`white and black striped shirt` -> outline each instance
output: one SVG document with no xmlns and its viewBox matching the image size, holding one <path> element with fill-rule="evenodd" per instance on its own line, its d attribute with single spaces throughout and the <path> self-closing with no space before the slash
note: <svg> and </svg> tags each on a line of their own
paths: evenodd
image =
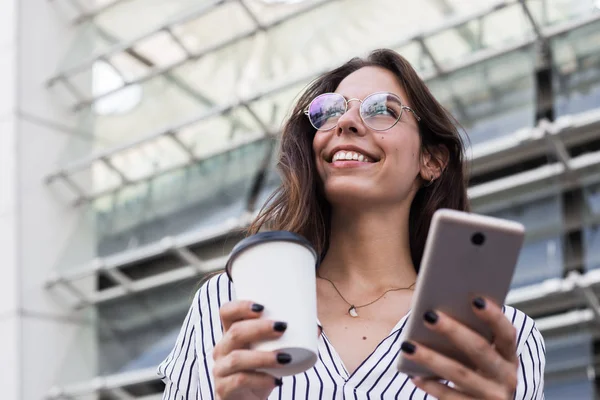
<svg viewBox="0 0 600 400">
<path fill-rule="evenodd" d="M 339 356 L 324 334 L 319 338 L 319 359 L 314 367 L 303 373 L 283 378 L 283 385 L 273 391 L 269 399 L 273 400 L 302 399 L 402 399 L 421 400 L 433 398 L 414 386 L 406 375 L 395 370 L 395 362 L 400 350 L 402 330 L 407 320 L 406 315 L 396 326 L 391 334 L 381 342 L 371 355 L 350 375 L 345 368 Z M 218 310 L 221 305 L 236 298 L 228 276 L 221 274 L 210 279 L 198 291 L 190 308 L 172 352 L 158 367 L 159 375 L 166 385 L 163 400 L 197 399 L 214 400 L 214 381 L 211 373 L 214 363 L 211 352 L 222 336 L 222 327 Z M 543 400 L 545 353 L 544 341 L 533 320 L 521 312 L 509 306 L 504 306 L 505 314 L 512 322 L 518 331 L 519 383 L 515 398 L 521 400 Z"/>
</svg>

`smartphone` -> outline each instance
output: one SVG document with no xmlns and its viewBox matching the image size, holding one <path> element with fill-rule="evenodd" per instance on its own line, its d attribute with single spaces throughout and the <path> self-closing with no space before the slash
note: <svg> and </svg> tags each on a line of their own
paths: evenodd
<svg viewBox="0 0 600 400">
<path fill-rule="evenodd" d="M 440 310 L 478 333 L 491 342 L 492 334 L 490 328 L 477 317 L 472 308 L 472 299 L 476 296 L 486 296 L 502 306 L 507 295 L 524 238 L 525 229 L 523 225 L 517 222 L 454 210 L 442 209 L 435 212 L 431 224 L 412 301 L 411 311 L 402 339 L 420 343 L 460 362 L 472 368 L 472 363 L 443 336 L 435 333 L 425 326 L 423 318 L 424 313 L 429 310 Z M 427 368 L 403 357 L 401 351 L 397 364 L 398 370 L 409 375 L 436 378 L 435 374 Z"/>
</svg>

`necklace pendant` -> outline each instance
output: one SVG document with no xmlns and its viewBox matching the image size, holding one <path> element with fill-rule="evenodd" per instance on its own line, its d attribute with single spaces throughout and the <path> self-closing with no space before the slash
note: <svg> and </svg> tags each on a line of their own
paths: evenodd
<svg viewBox="0 0 600 400">
<path fill-rule="evenodd" d="M 349 308 L 348 313 L 351 317 L 355 318 L 359 316 L 356 309 L 354 305 L 353 305 Z"/>
</svg>

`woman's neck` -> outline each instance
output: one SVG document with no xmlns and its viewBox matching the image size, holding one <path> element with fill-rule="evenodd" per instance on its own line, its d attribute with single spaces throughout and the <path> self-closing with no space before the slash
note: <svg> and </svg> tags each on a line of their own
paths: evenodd
<svg viewBox="0 0 600 400">
<path fill-rule="evenodd" d="M 333 212 L 331 222 L 331 231 L 329 248 L 325 257 L 319 268 L 319 274 L 343 286 L 351 283 L 369 291 L 385 290 L 391 287 L 408 287 L 416 281 L 416 273 L 411 259 L 409 242 L 408 219 L 409 210 L 404 207 L 393 209 L 382 209 L 357 212 Z"/>
</svg>

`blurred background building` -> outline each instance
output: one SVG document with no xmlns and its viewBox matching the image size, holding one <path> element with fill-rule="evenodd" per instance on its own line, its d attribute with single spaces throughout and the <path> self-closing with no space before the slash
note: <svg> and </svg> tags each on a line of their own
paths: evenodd
<svg viewBox="0 0 600 400">
<path fill-rule="evenodd" d="M 470 136 L 471 178 L 469 192 L 475 211 L 520 221 L 527 226 L 527 237 L 508 302 L 533 316 L 547 341 L 546 399 L 595 399 L 599 381 L 600 263 L 600 2 L 592 0 L 294 0 L 3 0 L 0 4 L 0 330 L 0 385 L 3 399 L 158 399 L 163 388 L 154 370 L 170 350 L 202 274 L 222 268 L 229 250 L 242 237 L 241 230 L 279 182 L 273 164 L 280 125 L 298 92 L 316 75 L 377 47 L 392 47 L 410 60 L 436 96 L 459 120 Z"/>
</svg>

